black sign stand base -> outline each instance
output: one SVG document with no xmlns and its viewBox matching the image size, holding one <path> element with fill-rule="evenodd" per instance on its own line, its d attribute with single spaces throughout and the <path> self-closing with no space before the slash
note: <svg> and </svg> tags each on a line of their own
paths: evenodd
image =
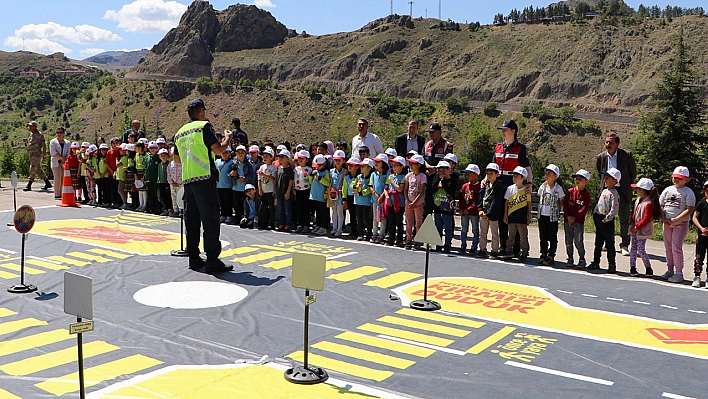
<svg viewBox="0 0 708 399">
<path fill-rule="evenodd" d="M 441 306 L 438 302 L 427 299 L 428 276 L 429 260 L 430 248 L 430 244 L 426 244 L 426 258 L 425 269 L 424 298 L 420 300 L 416 300 L 411 302 L 409 306 L 413 309 L 424 311 L 433 311 L 440 310 Z"/>
<path fill-rule="evenodd" d="M 24 272 L 25 248 L 26 234 L 22 234 L 21 259 L 21 280 L 20 284 L 12 286 L 8 288 L 8 292 L 13 293 L 28 293 L 37 291 L 37 287 L 31 284 L 25 284 L 24 279 Z"/>
<path fill-rule="evenodd" d="M 187 252 L 184 248 L 184 211 L 183 209 L 180 218 L 181 227 L 180 230 L 180 244 L 181 249 L 179 250 L 171 250 L 170 253 L 171 256 L 180 257 L 184 257 L 189 256 Z"/>
<path fill-rule="evenodd" d="M 285 371 L 284 378 L 291 383 L 309 385 L 320 383 L 325 381 L 329 378 L 327 372 L 321 368 L 308 365 L 308 354 L 309 344 L 308 340 L 309 312 L 309 305 L 306 301 L 305 309 L 304 328 L 304 358 L 303 365 L 293 367 Z M 306 298 L 309 297 L 309 289 L 306 289 L 305 294 Z"/>
</svg>

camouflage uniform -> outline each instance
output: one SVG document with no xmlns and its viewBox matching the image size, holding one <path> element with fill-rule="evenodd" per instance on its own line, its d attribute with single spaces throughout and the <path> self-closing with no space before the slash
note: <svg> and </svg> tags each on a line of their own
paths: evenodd
<svg viewBox="0 0 708 399">
<path fill-rule="evenodd" d="M 44 135 L 38 129 L 33 133 L 31 133 L 28 139 L 27 148 L 29 154 L 30 166 L 29 181 L 32 182 L 36 176 L 47 182 L 47 177 L 42 167 L 42 161 L 46 151 L 46 144 Z"/>
</svg>

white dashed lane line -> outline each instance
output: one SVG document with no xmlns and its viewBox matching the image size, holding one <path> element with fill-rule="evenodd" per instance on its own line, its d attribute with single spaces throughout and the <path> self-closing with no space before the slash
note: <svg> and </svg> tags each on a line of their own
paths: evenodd
<svg viewBox="0 0 708 399">
<path fill-rule="evenodd" d="M 645 305 L 651 305 L 651 303 L 642 301 L 632 301 L 633 303 Z"/>
<path fill-rule="evenodd" d="M 607 297 L 604 299 L 617 302 L 629 302 L 629 301 L 621 298 Z M 660 304 L 659 306 L 665 308 L 673 310 L 679 310 L 679 308 L 674 306 L 664 304 Z M 634 300 L 630 302 L 637 304 L 650 306 L 651 304 L 650 302 L 640 301 Z M 591 298 L 598 298 L 598 296 L 593 294 L 581 293 L 580 296 Z M 571 291 L 568 291 L 556 289 L 555 291 L 561 293 L 571 295 L 575 294 Z M 689 308 L 688 312 L 700 314 L 706 314 L 706 311 L 698 310 L 690 310 Z"/>
</svg>

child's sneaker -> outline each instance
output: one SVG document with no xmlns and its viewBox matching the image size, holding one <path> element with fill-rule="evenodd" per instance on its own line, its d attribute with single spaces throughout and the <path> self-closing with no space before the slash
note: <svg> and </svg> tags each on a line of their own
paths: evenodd
<svg viewBox="0 0 708 399">
<path fill-rule="evenodd" d="M 481 258 L 487 258 L 487 252 L 483 250 L 479 250 L 475 255 L 476 257 Z"/>
<path fill-rule="evenodd" d="M 527 255 L 523 253 L 522 253 L 518 256 L 518 260 L 523 263 L 526 261 L 527 257 Z"/>
<path fill-rule="evenodd" d="M 412 242 L 406 242 L 405 247 L 406 250 L 411 250 L 413 245 Z"/>
<path fill-rule="evenodd" d="M 660 277 L 663 279 L 667 279 L 671 278 L 674 274 L 674 272 L 672 271 L 668 270 Z"/>
<path fill-rule="evenodd" d="M 295 230 L 295 233 L 302 233 L 303 227 L 304 226 L 297 226 Z"/>
<path fill-rule="evenodd" d="M 580 268 L 585 268 L 586 266 L 586 260 L 584 258 L 580 258 L 578 264 L 576 265 Z"/>
<path fill-rule="evenodd" d="M 499 253 L 496 251 L 491 251 L 489 257 L 489 259 L 499 259 Z"/>
<path fill-rule="evenodd" d="M 375 235 L 371 237 L 370 242 L 372 243 L 376 243 L 378 238 L 378 237 L 379 236 Z"/>
<path fill-rule="evenodd" d="M 304 234 L 308 234 L 311 231 L 309 226 L 305 225 L 306 226 L 302 226 L 302 230 L 300 231 Z"/>
<path fill-rule="evenodd" d="M 699 288 L 700 288 L 701 283 L 701 279 L 700 276 L 695 276 L 692 283 L 692 287 Z"/>
<path fill-rule="evenodd" d="M 669 282 L 678 283 L 682 283 L 684 279 L 682 274 L 676 273 L 669 277 L 668 280 Z"/>
<path fill-rule="evenodd" d="M 653 269 L 651 267 L 647 267 L 645 272 L 645 276 L 648 277 L 652 277 L 653 275 Z"/>
<path fill-rule="evenodd" d="M 600 269 L 600 268 L 599 264 L 595 262 L 592 262 L 586 266 L 586 270 L 596 270 Z"/>
<path fill-rule="evenodd" d="M 570 268 L 571 268 L 575 267 L 575 263 L 573 258 L 568 258 L 566 262 L 566 266 Z"/>
<path fill-rule="evenodd" d="M 457 252 L 461 255 L 465 255 L 467 254 L 467 250 L 463 247 L 460 247 Z"/>
<path fill-rule="evenodd" d="M 542 266 L 546 266 L 546 261 L 547 257 L 545 255 L 541 255 L 538 262 L 538 265 Z"/>
<path fill-rule="evenodd" d="M 630 270 L 630 276 L 635 277 L 640 275 L 638 273 L 636 267 L 631 267 Z"/>
<path fill-rule="evenodd" d="M 607 273 L 610 274 L 616 274 L 616 265 L 612 264 L 611 263 L 608 267 Z"/>
<path fill-rule="evenodd" d="M 552 257 L 547 257 L 546 260 L 545 265 L 548 266 L 553 266 L 555 265 L 554 258 Z"/>
</svg>

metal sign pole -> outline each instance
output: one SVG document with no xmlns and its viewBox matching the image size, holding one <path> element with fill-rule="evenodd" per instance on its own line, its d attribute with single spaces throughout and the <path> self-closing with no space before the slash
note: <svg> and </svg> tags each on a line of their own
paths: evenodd
<svg viewBox="0 0 708 399">
<path fill-rule="evenodd" d="M 415 240 L 426 244 L 426 252 L 424 274 L 424 292 L 423 299 L 414 300 L 409 303 L 410 308 L 425 311 L 433 311 L 441 309 L 441 305 L 437 302 L 427 298 L 429 273 L 430 245 L 442 245 L 442 238 L 436 228 L 431 214 L 424 222 L 416 235 Z"/>
<path fill-rule="evenodd" d="M 309 369 L 308 363 L 309 341 L 308 337 L 309 329 L 308 330 L 309 322 L 309 305 L 306 299 L 305 305 L 304 328 L 304 359 L 303 364 L 305 369 Z M 309 289 L 305 289 L 305 298 L 309 297 Z"/>
<path fill-rule="evenodd" d="M 426 259 L 425 263 L 424 280 L 424 301 L 427 301 L 428 275 L 429 266 L 430 244 L 426 244 Z"/>
<path fill-rule="evenodd" d="M 186 211 L 186 205 L 183 199 L 184 193 L 184 187 L 180 187 L 175 197 L 177 205 L 181 212 L 180 217 L 180 250 L 170 250 L 170 256 L 183 257 L 189 256 L 184 247 L 184 215 Z"/>
<path fill-rule="evenodd" d="M 80 398 L 85 399 L 85 394 L 84 371 L 83 357 L 82 338 L 82 332 L 77 334 L 78 358 L 79 375 L 80 393 Z M 77 322 L 80 323 L 82 322 L 82 318 L 77 316 Z"/>
<path fill-rule="evenodd" d="M 25 250 L 26 234 L 22 234 L 21 253 L 21 286 L 25 286 L 24 278 L 25 272 L 24 274 L 25 254 Z"/>
</svg>

